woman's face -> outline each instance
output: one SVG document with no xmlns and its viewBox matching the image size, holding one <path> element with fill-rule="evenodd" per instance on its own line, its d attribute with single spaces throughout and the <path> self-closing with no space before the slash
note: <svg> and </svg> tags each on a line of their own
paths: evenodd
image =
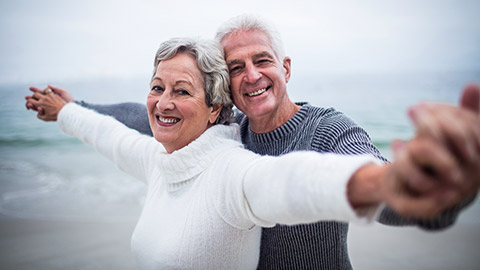
<svg viewBox="0 0 480 270">
<path fill-rule="evenodd" d="M 151 84 L 151 90 L 147 99 L 147 106 L 150 126 L 156 140 L 163 144 L 167 151 L 169 153 L 182 148 L 197 138 L 209 127 L 214 123 L 220 111 L 206 105 L 202 74 L 198 68 L 194 57 L 185 53 L 180 53 L 168 60 L 164 60 L 159 63 L 154 77 Z"/>
</svg>

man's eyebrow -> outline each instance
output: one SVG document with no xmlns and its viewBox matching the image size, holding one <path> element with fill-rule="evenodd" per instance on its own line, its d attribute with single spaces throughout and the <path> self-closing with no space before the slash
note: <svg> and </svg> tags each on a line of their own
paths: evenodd
<svg viewBox="0 0 480 270">
<path fill-rule="evenodd" d="M 234 59 L 235 60 L 231 60 L 227 62 L 227 66 L 229 66 L 239 64 L 243 64 L 243 61 L 242 60 Z"/>
<path fill-rule="evenodd" d="M 270 53 L 266 51 L 265 51 L 258 53 L 252 56 L 253 59 L 255 60 L 259 58 L 266 57 L 272 59 L 274 59 L 274 56 Z M 239 64 L 244 64 L 244 61 L 237 59 L 232 59 L 234 60 L 227 61 L 227 66 L 229 66 Z"/>
<path fill-rule="evenodd" d="M 258 53 L 252 56 L 252 57 L 255 61 L 256 59 L 266 57 L 272 59 L 274 58 L 273 55 L 266 51 L 264 51 L 259 53 Z"/>
</svg>

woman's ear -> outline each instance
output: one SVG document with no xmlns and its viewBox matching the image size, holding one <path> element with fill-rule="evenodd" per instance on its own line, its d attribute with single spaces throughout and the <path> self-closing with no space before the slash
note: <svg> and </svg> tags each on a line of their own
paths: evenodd
<svg viewBox="0 0 480 270">
<path fill-rule="evenodd" d="M 224 106 L 219 104 L 215 104 L 211 106 L 211 113 L 209 118 L 209 122 L 210 124 L 214 124 L 216 121 L 223 107 Z"/>
</svg>

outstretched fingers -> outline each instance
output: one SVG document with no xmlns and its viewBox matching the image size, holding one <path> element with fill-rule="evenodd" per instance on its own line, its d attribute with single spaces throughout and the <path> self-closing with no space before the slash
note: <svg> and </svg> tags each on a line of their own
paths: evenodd
<svg viewBox="0 0 480 270">
<path fill-rule="evenodd" d="M 32 108 L 32 110 L 37 111 L 37 118 L 43 120 L 43 117 L 45 113 L 43 108 L 42 107 L 42 103 L 40 100 L 33 98 L 29 98 L 27 101 L 27 106 L 33 107 Z"/>
<path fill-rule="evenodd" d="M 407 148 L 407 144 L 399 141 L 395 141 L 393 145 L 393 149 L 395 157 L 395 162 L 396 178 L 402 179 L 404 183 L 404 187 L 405 191 L 410 191 L 415 194 L 428 192 L 435 187 L 435 182 L 430 175 L 423 172 L 421 168 L 415 163 L 412 157 Z"/>
<path fill-rule="evenodd" d="M 477 160 L 480 156 L 480 119 L 476 114 L 469 110 L 459 108 L 444 104 L 423 104 L 412 107 L 409 111 L 410 116 L 417 129 L 417 134 L 422 135 L 429 136 L 449 147 L 453 154 L 462 162 L 472 162 Z"/>
<path fill-rule="evenodd" d="M 444 146 L 428 138 L 418 136 L 406 144 L 400 147 L 398 146 L 394 147 L 395 159 L 395 168 L 398 170 L 397 175 L 403 178 L 407 189 L 414 194 L 424 194 L 436 189 L 440 186 L 449 185 L 456 185 L 460 181 L 461 175 L 461 170 L 459 165 L 456 160 Z"/>
<path fill-rule="evenodd" d="M 470 181 L 463 181 L 468 175 L 463 172 L 463 168 L 445 145 L 436 140 L 432 140 L 431 137 L 418 135 L 410 141 L 406 143 L 399 141 L 393 142 L 393 148 L 395 156 L 395 160 L 391 165 L 386 181 L 385 200 L 391 207 L 400 214 L 407 217 L 424 218 L 431 218 L 457 203 L 461 201 L 467 195 L 471 192 L 471 185 Z"/>
<path fill-rule="evenodd" d="M 31 110 L 38 111 L 38 108 L 30 101 L 33 99 L 35 99 L 34 94 L 36 93 L 42 93 L 45 91 L 39 88 L 35 87 L 31 86 L 33 87 L 29 87 L 29 90 L 33 92 L 33 94 L 25 96 L 26 103 L 25 105 L 27 110 Z"/>
<path fill-rule="evenodd" d="M 70 93 L 66 90 L 61 88 L 50 85 L 48 85 L 49 88 L 53 90 L 53 92 L 61 97 L 67 102 L 73 102 L 74 100 L 74 99 Z"/>
<path fill-rule="evenodd" d="M 476 84 L 470 84 L 465 87 L 460 100 L 460 107 L 464 108 L 473 112 L 477 114 L 477 116 L 480 112 L 480 86 Z"/>
<path fill-rule="evenodd" d="M 458 201 L 460 196 L 457 191 L 446 189 L 440 189 L 425 196 L 420 196 L 416 197 L 412 196 L 398 196 L 396 200 L 392 200 L 389 204 L 396 212 L 403 216 L 407 217 L 423 219 L 431 219 L 437 216 L 444 211 L 451 207 L 451 205 Z"/>
<path fill-rule="evenodd" d="M 37 87 L 32 87 L 34 86 L 30 87 L 29 86 L 29 90 L 33 92 L 34 93 L 45 93 L 43 92 L 47 89 L 41 89 Z"/>
</svg>

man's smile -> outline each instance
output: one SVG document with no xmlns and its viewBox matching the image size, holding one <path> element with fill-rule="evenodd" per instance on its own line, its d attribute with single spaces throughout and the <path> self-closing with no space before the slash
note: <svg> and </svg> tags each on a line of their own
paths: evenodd
<svg viewBox="0 0 480 270">
<path fill-rule="evenodd" d="M 269 90 L 270 88 L 271 87 L 267 87 L 265 88 L 259 89 L 255 91 L 248 93 L 244 94 L 247 96 L 252 97 L 260 95 L 265 92 Z"/>
</svg>

